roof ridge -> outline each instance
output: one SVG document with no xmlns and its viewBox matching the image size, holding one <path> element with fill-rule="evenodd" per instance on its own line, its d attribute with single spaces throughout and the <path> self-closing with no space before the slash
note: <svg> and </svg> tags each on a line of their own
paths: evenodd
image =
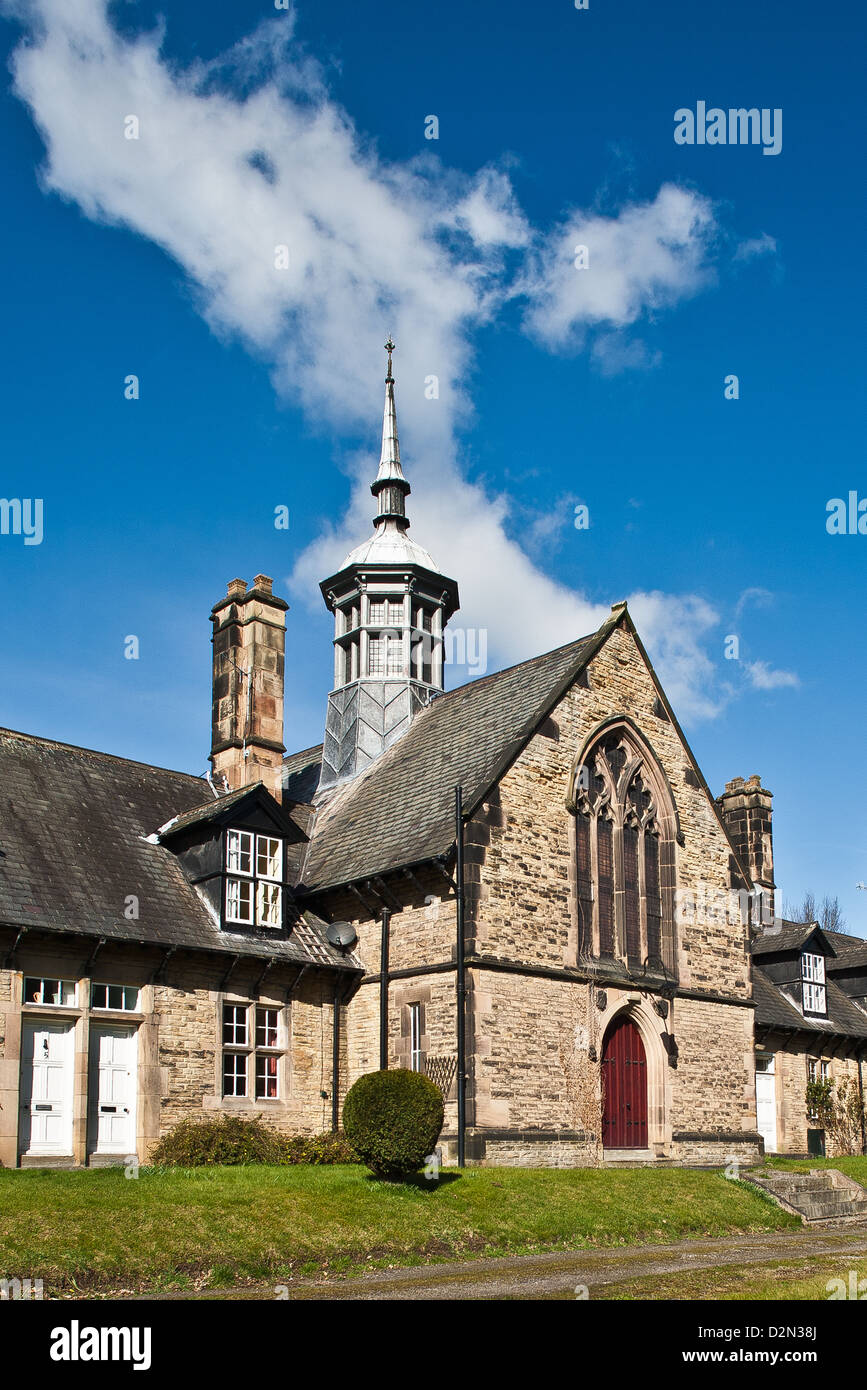
<svg viewBox="0 0 867 1390">
<path fill-rule="evenodd" d="M 42 736 L 30 734 L 22 731 L 0 726 L 0 738 L 7 735 L 11 738 L 25 740 L 32 743 L 47 745 L 87 754 L 97 758 L 109 759 L 129 765 L 142 767 L 151 771 L 160 772 L 207 784 L 201 775 L 184 772 L 180 770 L 153 764 L 92 748 Z"/>
<path fill-rule="evenodd" d="M 461 685 L 440 693 L 431 704 L 435 704 L 449 698 L 470 687 L 477 687 L 486 682 L 515 671 L 522 667 L 537 664 L 571 647 L 580 645 L 590 640 L 597 635 L 598 629 L 593 632 L 572 640 L 552 649 L 482 676 L 468 680 Z"/>
</svg>

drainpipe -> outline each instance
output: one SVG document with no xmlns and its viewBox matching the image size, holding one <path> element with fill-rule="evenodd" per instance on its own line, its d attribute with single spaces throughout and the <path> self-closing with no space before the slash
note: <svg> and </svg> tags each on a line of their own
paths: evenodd
<svg viewBox="0 0 867 1390">
<path fill-rule="evenodd" d="M 339 976 L 335 979 L 333 1006 L 333 1041 L 332 1064 L 332 1131 L 336 1133 L 339 1128 L 339 1087 L 340 1083 L 339 1072 L 340 1028 L 340 981 Z"/>
<path fill-rule="evenodd" d="M 466 993 L 465 974 L 464 874 L 464 832 L 462 808 L 462 786 L 455 789 L 456 844 L 457 959 L 456 988 L 457 1028 L 457 1086 L 458 1167 L 462 1169 L 465 1165 L 466 1096 L 465 997 Z"/>
<path fill-rule="evenodd" d="M 381 954 L 380 977 L 380 1059 L 379 1064 L 380 1070 L 388 1070 L 388 986 L 389 950 L 389 934 L 391 910 L 384 906 L 381 912 Z"/>
</svg>

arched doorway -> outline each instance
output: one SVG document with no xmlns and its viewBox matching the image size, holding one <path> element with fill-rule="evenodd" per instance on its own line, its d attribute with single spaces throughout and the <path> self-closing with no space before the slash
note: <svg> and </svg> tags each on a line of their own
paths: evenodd
<svg viewBox="0 0 867 1390">
<path fill-rule="evenodd" d="M 603 1146 L 610 1149 L 637 1148 L 643 1149 L 648 1146 L 647 1065 L 644 1045 L 638 1028 L 632 1019 L 623 1014 L 614 1019 L 605 1036 L 602 1057 L 603 1113 Z"/>
</svg>

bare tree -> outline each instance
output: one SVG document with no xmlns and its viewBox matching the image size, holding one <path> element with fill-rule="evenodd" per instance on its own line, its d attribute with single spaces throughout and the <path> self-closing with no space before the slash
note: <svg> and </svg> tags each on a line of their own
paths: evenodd
<svg viewBox="0 0 867 1390">
<path fill-rule="evenodd" d="M 825 930 L 841 932 L 845 931 L 846 923 L 837 895 L 831 898 L 826 894 L 819 907 L 815 894 L 807 891 L 800 903 L 785 902 L 783 911 L 785 919 L 799 923 L 807 923 L 816 921 Z"/>
</svg>

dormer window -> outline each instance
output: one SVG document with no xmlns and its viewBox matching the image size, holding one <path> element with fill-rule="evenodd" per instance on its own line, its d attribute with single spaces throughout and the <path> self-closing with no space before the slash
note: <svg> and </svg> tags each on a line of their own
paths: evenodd
<svg viewBox="0 0 867 1390">
<path fill-rule="evenodd" d="M 283 843 L 281 839 L 249 831 L 229 829 L 226 836 L 226 881 L 225 914 L 226 923 L 271 928 L 281 928 L 283 924 Z"/>
<path fill-rule="evenodd" d="M 802 952 L 801 959 L 802 1002 L 805 1013 L 827 1015 L 825 972 L 825 961 L 823 956 L 806 952 Z"/>
</svg>

